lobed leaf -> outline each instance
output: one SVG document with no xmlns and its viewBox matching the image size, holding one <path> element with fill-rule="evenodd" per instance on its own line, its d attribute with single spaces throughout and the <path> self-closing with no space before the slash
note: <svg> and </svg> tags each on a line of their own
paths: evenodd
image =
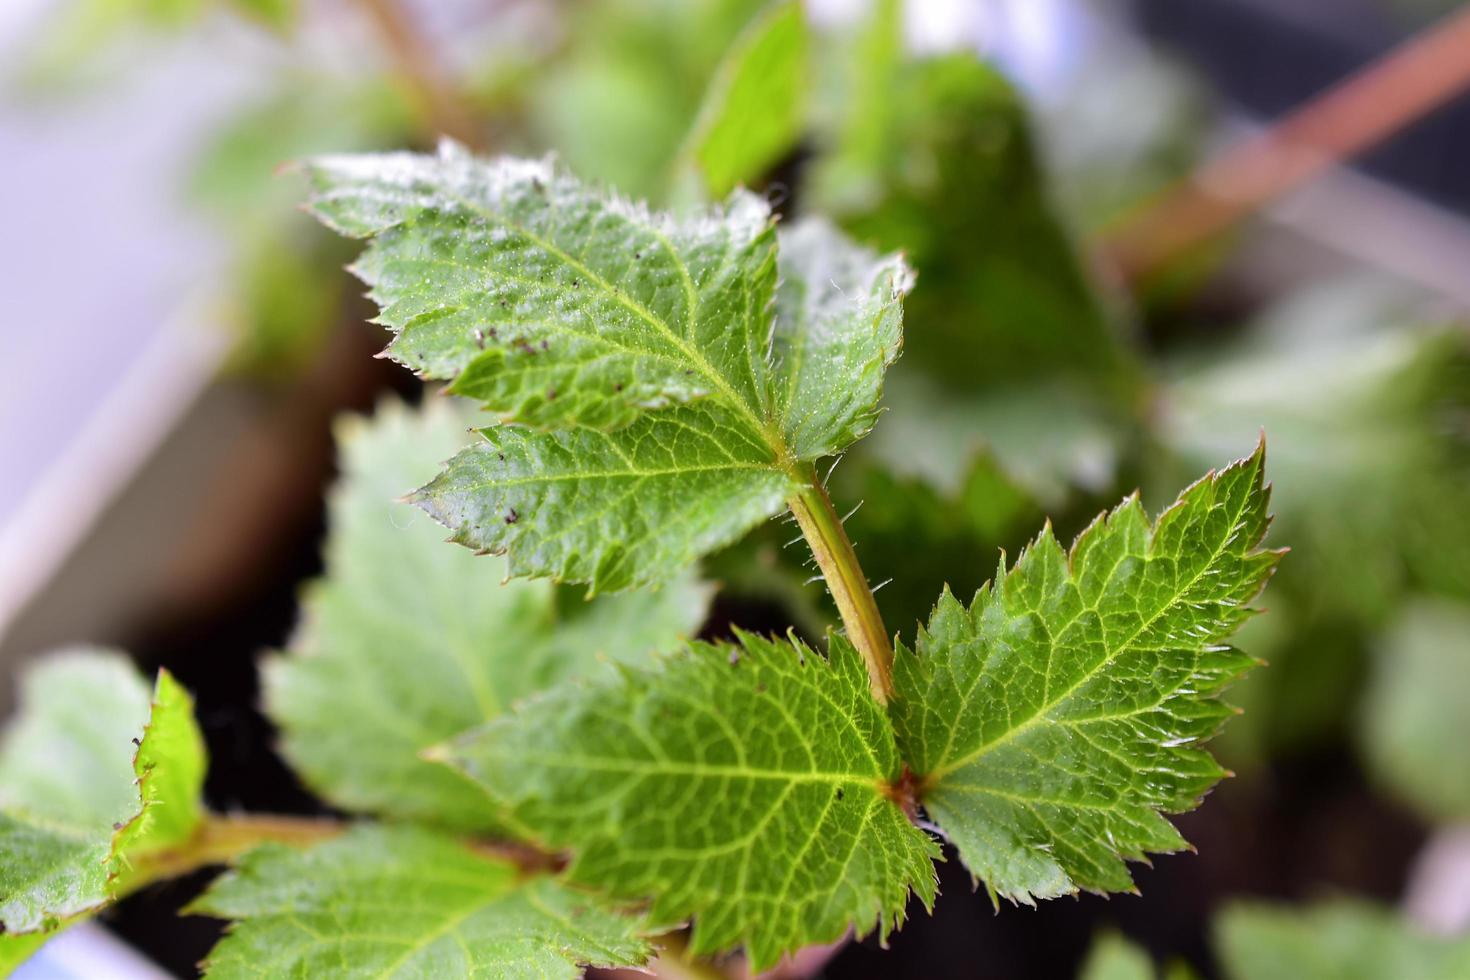
<svg viewBox="0 0 1470 980">
<path fill-rule="evenodd" d="M 508 424 L 482 430 L 487 443 L 465 451 L 417 499 L 467 546 L 510 555 L 512 572 L 589 583 L 594 592 L 664 581 L 698 555 L 728 543 L 779 509 L 814 459 L 841 451 L 873 425 L 884 371 L 899 352 L 900 302 L 912 279 L 900 259 L 877 259 L 823 226 L 806 225 L 778 237 L 766 202 L 739 191 L 723 206 L 680 218 L 654 213 L 577 181 L 547 161 L 477 161 L 450 145 L 437 158 L 408 155 L 321 158 L 310 164 L 314 212 L 339 232 L 373 239 L 357 268 L 396 335 L 388 353 L 429 377 L 451 379 L 451 391 L 474 398 Z"/>
<path fill-rule="evenodd" d="M 600 655 L 632 663 L 669 649 L 697 630 L 705 615 L 709 589 L 687 574 L 656 592 L 637 592 L 585 602 L 563 602 L 548 582 L 506 582 L 507 562 L 444 546 L 443 529 L 397 497 L 431 475 L 436 465 L 465 443 L 466 413 L 437 398 L 420 411 L 385 402 L 371 421 L 349 417 L 337 425 L 343 477 L 330 496 L 325 579 L 314 584 L 304 600 L 304 620 L 285 654 L 266 661 L 264 679 L 267 710 L 282 730 L 284 754 L 317 793 L 343 809 L 423 821 L 466 831 L 504 831 L 496 809 L 479 788 L 452 770 L 420 759 L 422 750 L 501 714 L 515 701 L 589 669 Z"/>
<path fill-rule="evenodd" d="M 918 777 L 921 801 L 991 893 L 1027 903 L 1084 889 L 1103 893 L 1133 888 L 1124 861 L 1188 846 L 1163 814 L 1188 810 L 1225 773 L 1200 746 L 1233 712 L 1216 697 L 1227 684 L 1250 668 L 1254 661 L 1225 644 L 1276 565 L 1280 553 L 1258 549 L 1268 523 L 1263 444 L 1255 454 L 1195 483 L 1150 527 L 1136 496 L 1089 527 L 1065 554 L 1048 527 L 1008 572 L 1003 568 L 967 610 L 946 590 L 912 651 L 900 645 L 895 664 L 894 724 L 903 755 Z"/>
<path fill-rule="evenodd" d="M 364 826 L 304 852 L 272 844 L 255 849 L 190 907 L 190 911 L 238 921 L 205 962 L 205 977 L 216 980 L 246 977 L 431 977 L 576 978 L 584 966 L 637 966 L 651 956 L 650 946 L 636 935 L 639 922 L 545 875 L 525 876 L 515 864 L 477 851 L 459 841 L 420 829 Z"/>
<path fill-rule="evenodd" d="M 573 851 L 568 881 L 605 890 L 618 899 L 650 900 L 650 922 L 665 926 L 695 917 L 690 950 L 700 955 L 744 943 L 754 971 L 773 964 L 781 954 L 808 944 L 833 941 L 851 926 L 885 935 L 901 921 L 910 888 L 929 906 L 935 895 L 933 844 L 889 796 L 901 768 L 889 720 L 870 695 L 863 660 L 845 639 L 833 635 L 826 660 L 796 641 L 775 641 L 740 633 L 738 645 L 695 644 L 656 671 L 627 668 L 613 681 L 593 686 L 560 688 L 448 745 L 445 754 L 512 810 L 548 847 Z"/>
</svg>

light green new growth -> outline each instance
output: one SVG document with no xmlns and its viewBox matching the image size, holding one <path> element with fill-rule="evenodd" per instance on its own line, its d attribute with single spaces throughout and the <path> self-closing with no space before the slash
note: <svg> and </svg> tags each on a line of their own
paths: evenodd
<svg viewBox="0 0 1470 980">
<path fill-rule="evenodd" d="M 695 557 L 735 539 L 812 481 L 809 462 L 842 451 L 873 426 L 884 368 L 899 354 L 902 297 L 912 277 L 898 258 L 877 259 L 826 229 L 796 229 L 778 238 L 766 202 L 739 191 L 722 206 L 675 219 L 580 183 L 548 161 L 477 161 L 451 144 L 436 157 L 403 154 L 320 158 L 308 164 L 314 213 L 342 234 L 374 239 L 355 267 L 396 335 L 387 352 L 427 377 L 452 380 L 451 391 L 472 397 L 509 424 L 483 429 L 484 443 L 463 452 L 415 499 L 470 547 L 508 553 L 513 573 L 589 583 L 594 592 L 665 580 Z"/>
<path fill-rule="evenodd" d="M 102 907 L 112 898 L 114 877 L 126 871 L 128 857 L 187 838 L 198 823 L 204 761 L 202 743 L 191 719 L 189 699 L 165 673 L 151 706 L 148 688 L 125 658 L 101 651 L 77 650 L 49 657 L 25 677 L 19 714 L 7 733 L 0 755 L 0 923 L 8 934 L 48 931 L 66 920 Z M 27 941 L 6 935 L 5 944 Z"/>
<path fill-rule="evenodd" d="M 143 808 L 115 834 L 112 851 L 125 862 L 129 856 L 187 841 L 199 826 L 205 815 L 201 794 L 207 768 L 207 756 L 203 738 L 193 715 L 193 700 L 168 671 L 159 670 L 149 716 L 133 760 L 133 772 Z"/>
<path fill-rule="evenodd" d="M 711 197 L 722 197 L 743 182 L 757 178 L 795 146 L 804 129 L 810 39 L 801 2 L 787 0 L 768 7 L 738 38 L 715 74 L 684 151 L 694 156 Z"/>
<path fill-rule="evenodd" d="M 505 805 L 549 847 L 572 851 L 569 881 L 605 890 L 616 898 L 651 901 L 649 919 L 656 927 L 695 918 L 690 950 L 698 955 L 744 945 L 755 971 L 803 945 L 835 940 L 850 926 L 885 934 L 901 922 L 911 888 L 927 906 L 935 897 L 934 845 L 891 797 L 902 768 L 887 716 L 870 696 L 863 660 L 844 638 L 832 636 L 827 659 L 794 641 L 773 641 L 742 634 L 739 645 L 695 645 L 654 671 L 623 667 L 619 677 L 596 686 L 563 686 L 448 746 L 445 753 Z"/>
<path fill-rule="evenodd" d="M 273 844 L 256 849 L 191 907 L 191 911 L 238 921 L 207 958 L 205 976 L 211 980 L 257 977 L 312 977 L 393 978 L 426 977 L 573 978 L 581 975 L 580 965 L 635 966 L 651 956 L 650 946 L 636 935 L 638 919 L 614 912 L 546 875 L 524 875 L 516 865 L 475 851 L 454 839 L 413 828 L 362 827 L 303 853 Z"/>
<path fill-rule="evenodd" d="M 1274 568 L 1281 553 L 1257 548 L 1269 524 L 1263 445 L 1255 454 L 1190 486 L 1151 528 L 1136 496 L 1088 528 L 1066 554 L 1048 529 L 966 609 L 946 591 L 912 652 L 900 645 L 895 665 L 894 724 L 905 759 L 918 777 L 920 801 L 990 893 L 1026 903 L 1077 891 L 1107 892 L 1133 889 L 1124 861 L 1188 846 L 1163 814 L 1188 810 L 1225 773 L 1200 746 L 1233 713 L 1216 695 L 1254 662 L 1226 644 Z"/>
<path fill-rule="evenodd" d="M 272 657 L 263 667 L 267 710 L 283 732 L 283 752 L 320 796 L 347 810 L 424 821 L 465 831 L 502 830 L 494 807 L 480 789 L 454 771 L 419 758 L 422 750 L 497 716 L 515 701 L 592 668 L 600 656 L 637 663 L 693 634 L 705 617 L 709 590 L 688 573 L 656 592 L 636 592 L 565 603 L 550 582 L 506 582 L 507 563 L 444 545 L 444 530 L 415 508 L 396 499 L 432 476 L 436 467 L 467 442 L 467 413 L 439 397 L 417 412 L 392 402 L 381 405 L 374 419 L 349 418 L 337 426 L 343 478 L 330 495 L 325 577 L 305 596 L 303 620 L 287 655 Z"/>
</svg>

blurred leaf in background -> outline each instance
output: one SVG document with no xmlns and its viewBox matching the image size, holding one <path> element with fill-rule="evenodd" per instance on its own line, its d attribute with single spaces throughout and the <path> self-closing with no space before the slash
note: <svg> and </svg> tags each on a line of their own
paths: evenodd
<svg viewBox="0 0 1470 980">
<path fill-rule="evenodd" d="M 303 367 L 340 319 L 348 281 L 338 270 L 351 258 L 352 249 L 319 228 L 296 208 L 300 190 L 295 181 L 280 178 L 279 169 L 295 160 L 321 152 L 377 149 L 413 141 L 421 126 L 412 101 L 402 87 L 383 77 L 344 78 L 294 72 L 279 79 L 273 92 L 222 124 L 196 162 L 189 189 L 191 200 L 216 221 L 234 247 L 237 273 L 234 292 L 224 300 L 237 337 L 230 369 L 259 376 L 284 377 Z"/>
<path fill-rule="evenodd" d="M 1442 600 L 1417 600 L 1403 607 L 1388 630 L 1374 643 L 1374 662 L 1363 713 L 1361 745 L 1377 781 L 1413 806 L 1428 820 L 1446 823 L 1470 821 L 1470 605 Z"/>
<path fill-rule="evenodd" d="M 555 148 L 569 169 L 590 180 L 605 182 L 630 197 L 657 200 L 667 189 L 671 169 L 697 116 L 708 85 L 733 42 L 765 5 L 759 0 L 636 0 L 625 2 L 582 3 L 564 25 L 567 35 L 563 47 L 531 83 L 528 119 L 532 145 Z"/>
<path fill-rule="evenodd" d="M 1406 980 L 1461 980 L 1470 974 L 1470 937 L 1446 938 L 1421 934 L 1391 911 L 1363 902 L 1336 899 L 1304 908 L 1260 903 L 1238 903 L 1227 907 L 1217 920 L 1215 945 L 1229 980 L 1302 980 L 1306 978 L 1332 978 L 1336 980 L 1384 980 L 1391 977 Z"/>
<path fill-rule="evenodd" d="M 137 55 L 132 42 L 175 36 L 200 23 L 208 14 L 221 10 L 238 14 L 274 32 L 285 34 L 293 27 L 297 14 L 297 0 L 62 0 L 56 7 L 37 40 L 30 46 L 17 68 L 19 80 L 33 91 L 62 91 L 86 88 L 109 76 L 129 72 Z"/>
<path fill-rule="evenodd" d="M 788 0 L 766 9 L 738 38 L 714 75 L 681 156 L 690 156 L 701 172 L 708 198 L 722 199 L 738 185 L 761 176 L 798 142 L 804 128 L 810 39 L 802 5 L 795 0 Z"/>
<path fill-rule="evenodd" d="M 860 239 L 885 250 L 902 249 L 919 272 L 919 284 L 906 305 L 906 357 L 894 374 L 887 404 L 923 432 L 880 426 L 872 449 L 891 465 L 953 487 L 978 449 L 989 448 L 1012 475 L 1056 500 L 1080 474 L 1096 488 L 1111 482 L 1116 431 L 1125 429 L 1136 400 L 1137 365 L 1085 268 L 1051 201 L 1025 111 L 1014 89 L 993 69 L 969 53 L 910 59 L 901 48 L 898 4 L 884 2 L 847 48 L 843 84 L 830 87 L 818 153 L 804 187 L 807 205 L 833 213 Z M 1054 410 L 1035 413 L 1039 401 Z"/>
</svg>

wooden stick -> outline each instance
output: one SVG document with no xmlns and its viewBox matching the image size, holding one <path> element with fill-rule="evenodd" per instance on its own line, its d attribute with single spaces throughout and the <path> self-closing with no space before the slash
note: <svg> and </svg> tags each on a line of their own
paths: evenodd
<svg viewBox="0 0 1470 980">
<path fill-rule="evenodd" d="M 1470 9 L 1468 5 L 1305 104 L 1261 134 L 1230 147 L 1190 177 L 1103 236 L 1102 247 L 1128 279 L 1138 279 L 1173 256 L 1221 232 L 1270 201 L 1308 181 L 1330 167 L 1360 153 L 1450 100 L 1470 85 Z"/>
</svg>

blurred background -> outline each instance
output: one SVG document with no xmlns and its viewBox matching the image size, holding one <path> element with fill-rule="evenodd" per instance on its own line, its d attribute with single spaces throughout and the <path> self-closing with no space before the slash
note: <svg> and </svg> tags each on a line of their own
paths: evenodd
<svg viewBox="0 0 1470 980">
<path fill-rule="evenodd" d="M 908 634 L 945 583 L 967 596 L 1050 517 L 1065 540 L 1134 487 L 1154 509 L 1207 469 L 1249 452 L 1264 430 L 1277 519 L 1271 540 L 1293 549 L 1239 645 L 1269 662 L 1228 698 L 1245 709 L 1215 745 L 1235 776 L 1178 823 L 1199 854 L 1161 858 L 1135 873 L 1142 894 L 993 909 L 954 861 L 941 869 L 942 900 L 932 918 L 919 911 L 885 953 L 870 941 L 844 947 L 824 968 L 829 977 L 1071 977 L 1118 932 L 1162 963 L 1185 963 L 1200 976 L 1243 976 L 1232 945 L 1260 945 L 1229 911 L 1243 901 L 1279 901 L 1276 940 L 1342 944 L 1342 932 L 1433 949 L 1470 930 L 1470 97 L 1470 7 L 1445 0 L 808 0 L 809 40 L 739 181 L 765 192 L 785 214 L 821 211 L 876 248 L 904 250 L 920 273 L 881 424 L 831 478 L 863 560 L 890 627 Z M 0 7 L 0 343 L 0 703 L 27 659 L 76 640 L 117 644 L 195 690 L 213 761 L 208 789 L 213 806 L 310 813 L 321 808 L 273 755 L 271 728 L 257 710 L 256 654 L 286 640 L 301 584 L 317 573 L 336 414 L 369 409 L 386 390 L 417 400 L 422 384 L 374 354 L 385 342 L 345 265 L 353 252 L 295 209 L 302 189 L 279 165 L 312 152 L 431 146 L 445 133 L 483 152 L 557 153 L 578 173 L 668 206 L 729 189 L 690 181 L 686 146 L 705 94 L 769 3 L 756 0 L 6 0 Z M 705 575 L 723 583 L 707 633 L 738 625 L 819 633 L 835 616 L 775 527 L 707 561 Z M 187 880 L 136 895 L 104 919 L 105 928 L 168 973 L 190 977 L 217 924 L 173 917 L 199 885 Z"/>
</svg>

